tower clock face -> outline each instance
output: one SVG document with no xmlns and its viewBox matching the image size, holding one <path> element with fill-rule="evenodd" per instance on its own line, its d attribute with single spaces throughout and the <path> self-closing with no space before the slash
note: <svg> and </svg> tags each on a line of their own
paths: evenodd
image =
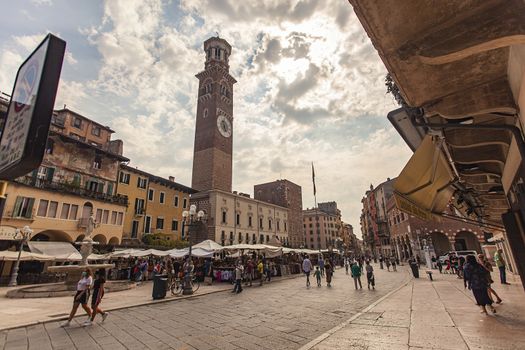
<svg viewBox="0 0 525 350">
<path fill-rule="evenodd" d="M 219 115 L 217 119 L 217 127 L 220 133 L 223 137 L 228 138 L 231 136 L 232 132 L 232 127 L 230 121 L 223 115 Z"/>
</svg>

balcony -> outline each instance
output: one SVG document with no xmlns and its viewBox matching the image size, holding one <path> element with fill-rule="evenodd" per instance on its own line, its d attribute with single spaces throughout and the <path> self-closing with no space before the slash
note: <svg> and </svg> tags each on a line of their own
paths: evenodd
<svg viewBox="0 0 525 350">
<path fill-rule="evenodd" d="M 82 188 L 76 185 L 69 183 L 49 181 L 29 176 L 18 178 L 14 181 L 24 185 L 47 190 L 79 196 L 83 198 L 91 199 L 128 206 L 128 197 L 120 195 L 111 195 Z"/>
<path fill-rule="evenodd" d="M 146 215 L 145 214 L 145 209 L 140 207 L 136 208 L 135 207 L 135 211 L 134 215 L 138 217 Z"/>
</svg>

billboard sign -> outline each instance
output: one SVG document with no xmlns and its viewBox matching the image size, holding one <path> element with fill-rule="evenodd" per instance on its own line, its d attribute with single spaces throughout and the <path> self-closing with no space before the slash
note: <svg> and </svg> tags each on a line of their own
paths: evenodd
<svg viewBox="0 0 525 350">
<path fill-rule="evenodd" d="M 0 179 L 10 180 L 28 173 L 39 167 L 44 154 L 58 86 L 66 44 L 63 40 L 51 34 L 47 36 L 19 68 L 0 141 Z"/>
</svg>

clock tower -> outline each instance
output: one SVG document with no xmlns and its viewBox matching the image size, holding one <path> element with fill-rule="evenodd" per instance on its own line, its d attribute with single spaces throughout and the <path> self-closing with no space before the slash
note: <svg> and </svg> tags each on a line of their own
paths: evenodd
<svg viewBox="0 0 525 350">
<path fill-rule="evenodd" d="M 204 49 L 206 56 L 205 69 L 196 75 L 199 81 L 194 150 L 192 181 L 192 188 L 201 191 L 212 190 L 216 189 L 231 192 L 232 188 L 232 159 L 233 117 L 233 85 L 237 82 L 229 73 L 229 57 L 231 53 L 231 45 L 225 40 L 218 37 L 212 37 L 204 42 Z"/>
</svg>

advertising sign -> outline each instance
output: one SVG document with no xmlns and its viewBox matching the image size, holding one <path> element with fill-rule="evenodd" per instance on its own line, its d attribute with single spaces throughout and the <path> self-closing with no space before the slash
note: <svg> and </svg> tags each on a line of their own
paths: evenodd
<svg viewBox="0 0 525 350">
<path fill-rule="evenodd" d="M 51 34 L 50 33 L 19 68 L 7 114 L 5 125 L 0 141 L 0 179 L 10 180 L 28 173 L 39 167 L 43 157 L 47 140 L 65 49 L 66 42 Z"/>
</svg>

